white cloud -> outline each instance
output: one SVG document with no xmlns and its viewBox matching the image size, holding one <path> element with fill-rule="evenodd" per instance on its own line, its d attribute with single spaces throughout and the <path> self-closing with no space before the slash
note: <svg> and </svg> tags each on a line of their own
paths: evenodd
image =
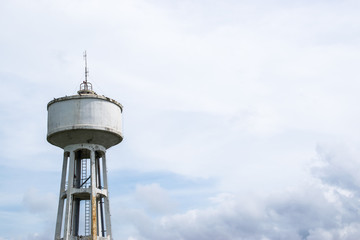
<svg viewBox="0 0 360 240">
<path fill-rule="evenodd" d="M 274 191 L 269 195 L 252 195 L 244 192 L 240 194 L 222 193 L 210 198 L 211 205 L 204 208 L 199 208 L 173 214 L 167 214 L 154 218 L 142 211 L 129 208 L 118 214 L 123 216 L 123 224 L 134 226 L 134 230 L 129 233 L 139 239 L 187 239 L 282 239 L 306 239 L 310 240 L 321 239 L 357 239 L 360 233 L 357 227 L 360 223 L 360 205 L 358 199 L 358 188 L 350 188 L 346 185 L 339 184 L 355 173 L 352 168 L 345 168 L 350 162 L 355 168 L 360 164 L 350 161 L 349 152 L 340 148 L 322 146 L 318 152 L 318 160 L 327 162 L 327 164 L 311 167 L 316 176 L 321 178 L 315 178 L 295 188 L 279 191 Z M 332 174 L 335 171 L 327 171 L 333 168 L 338 168 L 341 174 L 332 177 L 338 181 L 329 181 L 317 172 Z M 329 154 L 323 154 L 329 151 L 333 152 L 332 156 L 336 155 L 339 161 L 329 161 Z"/>
</svg>

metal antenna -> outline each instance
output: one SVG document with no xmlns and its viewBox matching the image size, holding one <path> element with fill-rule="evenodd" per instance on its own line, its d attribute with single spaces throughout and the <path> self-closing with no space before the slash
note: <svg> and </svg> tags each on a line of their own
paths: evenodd
<svg viewBox="0 0 360 240">
<path fill-rule="evenodd" d="M 83 55 L 85 62 L 85 82 L 87 83 L 88 74 L 89 72 L 87 66 L 87 54 L 85 50 Z"/>
<path fill-rule="evenodd" d="M 81 95 L 82 94 L 96 94 L 92 89 L 92 85 L 91 83 L 87 81 L 89 72 L 88 70 L 87 63 L 87 54 L 85 50 L 83 55 L 85 62 L 85 81 L 83 81 L 80 85 L 80 90 L 77 92 Z"/>
</svg>

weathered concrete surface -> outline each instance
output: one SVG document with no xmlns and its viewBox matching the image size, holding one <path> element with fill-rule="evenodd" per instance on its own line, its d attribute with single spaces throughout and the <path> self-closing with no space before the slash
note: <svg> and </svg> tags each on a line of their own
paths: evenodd
<svg viewBox="0 0 360 240">
<path fill-rule="evenodd" d="M 123 138 L 122 133 L 122 105 L 114 100 L 101 96 L 93 94 L 87 94 L 83 95 L 77 95 L 59 98 L 49 102 L 48 105 L 48 127 L 47 140 L 54 145 L 63 148 L 68 145 L 72 144 L 89 143 L 102 145 L 106 148 L 109 148 L 121 142 Z"/>
</svg>

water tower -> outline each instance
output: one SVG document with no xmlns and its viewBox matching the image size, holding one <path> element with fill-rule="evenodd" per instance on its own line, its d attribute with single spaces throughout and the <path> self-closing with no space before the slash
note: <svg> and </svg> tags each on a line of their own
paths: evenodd
<svg viewBox="0 0 360 240">
<path fill-rule="evenodd" d="M 114 100 L 97 94 L 92 89 L 92 85 L 87 80 L 86 52 L 85 54 L 85 80 L 81 85 L 77 95 L 61 97 L 50 101 L 47 106 L 48 112 L 48 126 L 47 139 L 49 143 L 64 149 L 63 163 L 55 235 L 55 240 L 73 240 L 77 239 L 90 240 L 112 240 L 107 174 L 106 159 L 106 150 L 122 141 L 122 105 Z"/>
</svg>

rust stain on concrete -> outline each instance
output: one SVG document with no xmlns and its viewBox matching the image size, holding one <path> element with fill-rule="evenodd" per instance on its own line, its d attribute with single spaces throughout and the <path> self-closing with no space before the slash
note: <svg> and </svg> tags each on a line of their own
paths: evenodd
<svg viewBox="0 0 360 240">
<path fill-rule="evenodd" d="M 97 216 L 96 211 L 96 196 L 92 196 L 92 205 L 91 203 L 92 209 L 92 215 L 91 213 L 92 219 L 92 225 L 91 230 L 92 240 L 97 240 L 97 223 L 96 214 Z"/>
</svg>

